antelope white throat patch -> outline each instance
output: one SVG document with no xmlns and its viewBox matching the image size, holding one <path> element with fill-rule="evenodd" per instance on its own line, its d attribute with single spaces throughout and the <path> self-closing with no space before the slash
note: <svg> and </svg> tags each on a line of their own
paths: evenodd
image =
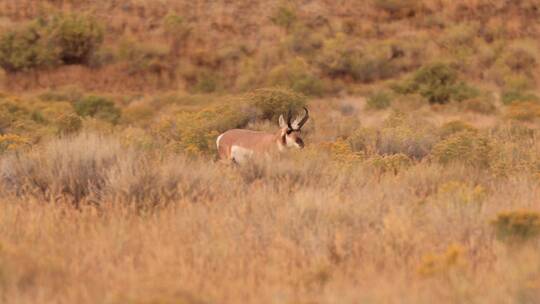
<svg viewBox="0 0 540 304">
<path fill-rule="evenodd" d="M 242 163 L 251 158 L 254 152 L 251 150 L 240 146 L 234 145 L 231 148 L 231 157 L 238 163 Z"/>
<path fill-rule="evenodd" d="M 287 135 L 285 139 L 286 145 L 289 148 L 300 148 L 299 144 L 291 138 L 288 136 Z"/>
</svg>

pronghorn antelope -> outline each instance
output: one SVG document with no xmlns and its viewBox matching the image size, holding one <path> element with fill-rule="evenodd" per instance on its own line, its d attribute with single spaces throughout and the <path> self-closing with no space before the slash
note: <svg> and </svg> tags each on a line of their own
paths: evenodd
<svg viewBox="0 0 540 304">
<path fill-rule="evenodd" d="M 304 147 L 304 143 L 300 136 L 301 128 L 305 124 L 309 117 L 309 111 L 304 107 L 305 114 L 301 117 L 298 117 L 291 123 L 292 116 L 289 110 L 286 122 L 282 114 L 279 118 L 279 124 L 280 130 L 274 134 L 262 132 L 240 129 L 235 129 L 229 130 L 220 135 L 216 141 L 219 158 L 222 160 L 231 161 L 234 163 L 242 163 L 254 156 L 273 154 L 277 152 L 282 152 L 289 148 L 296 148 L 301 149 Z"/>
</svg>

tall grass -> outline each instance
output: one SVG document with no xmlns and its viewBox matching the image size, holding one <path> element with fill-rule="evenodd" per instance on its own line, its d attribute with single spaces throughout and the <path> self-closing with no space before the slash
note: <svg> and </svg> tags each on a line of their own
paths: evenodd
<svg viewBox="0 0 540 304">
<path fill-rule="evenodd" d="M 163 159 L 150 154 L 144 154 L 131 148 L 122 146 L 118 140 L 109 136 L 92 133 L 84 133 L 74 137 L 65 137 L 23 154 L 8 154 L 0 162 L 1 189 L 7 194 L 29 197 L 52 202 L 60 200 L 77 205 L 83 203 L 100 204 L 104 202 L 120 202 L 144 207 L 148 205 L 164 204 L 172 200 L 188 199 L 191 201 L 204 200 L 226 189 L 226 179 L 220 179 L 218 175 L 208 175 L 182 157 L 170 157 Z"/>
<path fill-rule="evenodd" d="M 188 159 L 181 156 L 161 156 L 122 146 L 114 137 L 84 133 L 77 136 L 54 140 L 30 151 L 1 156 L 0 271 L 0 296 L 5 303 L 270 303 L 280 302 L 353 303 L 360 301 L 415 303 L 496 302 L 503 298 L 513 302 L 535 298 L 540 267 L 538 263 L 538 242 L 534 239 L 518 248 L 510 247 L 496 239 L 496 231 L 491 224 L 499 212 L 516 209 L 539 211 L 535 203 L 540 194 L 537 178 L 524 172 L 512 173 L 510 177 L 500 177 L 472 167 L 421 162 L 399 171 L 376 174 L 367 166 L 344 167 L 325 154 L 311 150 L 285 155 L 271 163 L 256 161 L 245 167 L 229 167 L 203 159 Z"/>
<path fill-rule="evenodd" d="M 537 303 L 540 296 L 540 159 L 538 83 L 538 32 L 534 26 L 540 15 L 535 1 L 477 0 L 435 1 L 431 0 L 309 1 L 188 1 L 184 0 L 52 1 L 0 1 L 1 56 L 0 91 L 0 303 L 107 303 L 112 304 L 243 303 Z M 237 167 L 215 161 L 216 136 L 232 127 L 277 132 L 278 116 L 308 106 L 311 118 L 301 132 L 307 148 Z"/>
</svg>

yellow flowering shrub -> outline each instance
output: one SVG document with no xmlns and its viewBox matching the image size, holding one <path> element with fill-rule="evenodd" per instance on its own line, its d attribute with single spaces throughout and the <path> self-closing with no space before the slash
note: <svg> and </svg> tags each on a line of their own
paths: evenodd
<svg viewBox="0 0 540 304">
<path fill-rule="evenodd" d="M 456 204 L 477 204 L 483 202 L 487 196 L 486 189 L 480 185 L 472 186 L 466 183 L 459 181 L 450 181 L 443 184 L 439 187 L 434 199 L 438 201 L 448 202 Z"/>
<path fill-rule="evenodd" d="M 56 123 L 58 130 L 58 134 L 62 135 L 73 134 L 79 132 L 82 128 L 82 119 L 78 116 L 74 114 L 68 114 L 60 116 L 57 120 Z"/>
<path fill-rule="evenodd" d="M 487 137 L 468 131 L 464 131 L 452 135 L 436 144 L 433 148 L 432 153 L 433 158 L 438 162 L 442 164 L 458 163 L 483 168 L 489 167 L 492 157 L 493 146 L 491 141 Z"/>
<path fill-rule="evenodd" d="M 199 111 L 190 112 L 186 111 L 182 112 L 175 116 L 163 118 L 156 125 L 154 132 L 160 139 L 165 141 L 167 146 L 176 152 L 184 151 L 191 155 L 200 155 L 213 153 L 216 149 L 215 140 L 220 133 L 229 129 L 245 127 L 250 118 L 250 114 L 242 100 L 231 99 L 223 103 L 208 106 Z"/>
<path fill-rule="evenodd" d="M 426 277 L 431 277 L 441 275 L 447 275 L 454 270 L 458 270 L 466 265 L 465 253 L 465 249 L 461 246 L 456 244 L 452 244 L 447 248 L 445 252 L 438 254 L 428 254 L 423 257 L 421 262 L 417 270 L 420 275 Z"/>
<path fill-rule="evenodd" d="M 431 125 L 420 118 L 400 112 L 393 112 L 385 121 L 383 127 L 379 129 L 363 128 L 358 129 L 347 139 L 354 151 L 361 151 L 369 155 L 378 154 L 382 155 L 403 154 L 412 159 L 421 159 L 428 155 L 433 145 L 438 140 L 438 134 L 434 133 Z"/>
<path fill-rule="evenodd" d="M 2 153 L 10 151 L 14 151 L 29 147 L 30 145 L 30 141 L 28 138 L 24 137 L 14 134 L 3 134 L 5 135 L 0 135 L 0 153 Z"/>
<path fill-rule="evenodd" d="M 463 131 L 477 132 L 477 129 L 475 128 L 471 125 L 460 120 L 454 120 L 443 124 L 440 128 L 439 131 L 441 138 L 447 138 L 452 135 Z"/>
<path fill-rule="evenodd" d="M 540 103 L 533 101 L 525 101 L 521 102 L 515 102 L 507 106 L 506 116 L 511 119 L 523 121 L 533 121 L 540 118 Z"/>
<path fill-rule="evenodd" d="M 320 146 L 327 151 L 328 151 L 332 159 L 337 162 L 343 164 L 353 164 L 361 162 L 364 158 L 362 153 L 357 152 L 353 150 L 348 142 L 342 139 L 338 139 L 338 140 L 334 142 L 324 143 Z"/>
<path fill-rule="evenodd" d="M 368 161 L 371 166 L 376 169 L 382 172 L 392 172 L 396 174 L 401 170 L 410 167 L 413 163 L 411 159 L 406 155 L 402 153 L 387 155 L 377 155 L 373 157 Z"/>
<path fill-rule="evenodd" d="M 438 140 L 438 135 L 432 130 L 434 129 L 432 125 L 418 116 L 401 112 L 393 112 L 384 123 L 384 127 L 380 130 L 376 144 L 379 154 L 395 154 L 402 153 L 413 159 L 421 159 L 428 155 L 436 141 Z"/>
<path fill-rule="evenodd" d="M 355 130 L 347 139 L 347 140 L 353 151 L 362 152 L 368 154 L 372 154 L 377 152 L 377 148 L 376 145 L 379 133 L 374 129 L 362 127 Z"/>
<path fill-rule="evenodd" d="M 268 73 L 268 81 L 270 86 L 285 86 L 297 92 L 300 92 L 306 95 L 319 96 L 323 94 L 324 88 L 322 81 L 318 78 L 313 69 L 307 62 L 307 61 L 300 57 L 297 57 L 289 61 L 275 67 Z"/>
<path fill-rule="evenodd" d="M 135 127 L 129 127 L 121 131 L 119 135 L 119 139 L 123 146 L 130 147 L 134 147 L 142 149 L 149 149 L 157 147 L 157 142 L 150 133 L 145 130 L 141 128 Z"/>
<path fill-rule="evenodd" d="M 246 95 L 246 99 L 250 106 L 254 107 L 258 112 L 260 118 L 275 121 L 282 114 L 286 113 L 290 110 L 294 112 L 299 110 L 306 105 L 307 99 L 303 94 L 284 88 L 277 87 L 275 88 L 264 88 L 258 89 Z"/>
</svg>

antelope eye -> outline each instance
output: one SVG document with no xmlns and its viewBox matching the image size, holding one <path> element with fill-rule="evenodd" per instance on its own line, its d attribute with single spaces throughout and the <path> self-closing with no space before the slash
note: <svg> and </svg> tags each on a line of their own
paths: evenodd
<svg viewBox="0 0 540 304">
<path fill-rule="evenodd" d="M 293 130 L 289 129 L 286 131 L 287 136 L 288 135 L 291 134 Z"/>
</svg>

